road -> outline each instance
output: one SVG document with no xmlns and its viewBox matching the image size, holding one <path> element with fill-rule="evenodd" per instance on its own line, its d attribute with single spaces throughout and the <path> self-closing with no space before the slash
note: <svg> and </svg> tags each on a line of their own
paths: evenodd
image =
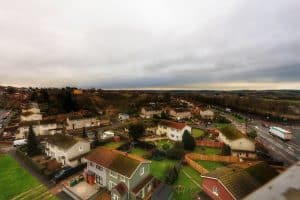
<svg viewBox="0 0 300 200">
<path fill-rule="evenodd" d="M 262 126 L 263 121 L 256 119 L 252 119 L 254 120 L 249 121 L 247 128 L 249 132 L 250 129 L 256 130 L 257 134 L 256 140 L 263 144 L 272 156 L 273 157 L 284 162 L 288 166 L 293 164 L 300 159 L 300 126 L 285 126 L 278 124 L 272 124 L 272 126 L 278 126 L 292 131 L 293 135 L 292 140 L 286 142 L 276 137 L 269 134 L 269 128 Z M 237 127 L 241 132 L 245 133 L 246 128 L 245 124 L 241 123 L 234 119 L 231 115 L 226 113 L 222 113 L 222 115 L 231 120 L 233 125 Z"/>
</svg>

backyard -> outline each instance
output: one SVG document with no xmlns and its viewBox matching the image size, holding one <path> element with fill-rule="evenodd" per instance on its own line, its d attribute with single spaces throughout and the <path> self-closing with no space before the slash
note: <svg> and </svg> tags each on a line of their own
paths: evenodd
<svg viewBox="0 0 300 200">
<path fill-rule="evenodd" d="M 204 131 L 198 128 L 192 128 L 192 136 L 196 138 L 201 137 L 204 133 Z"/>
<path fill-rule="evenodd" d="M 196 197 L 197 193 L 201 191 L 200 187 L 199 187 L 201 184 L 201 176 L 199 173 L 189 166 L 183 166 L 181 170 L 177 180 L 174 185 L 175 187 L 174 199 L 179 200 L 188 200 L 193 199 Z"/>
<path fill-rule="evenodd" d="M 194 153 L 204 154 L 211 155 L 216 155 L 221 154 L 221 149 L 219 148 L 203 147 L 199 147 L 199 146 L 195 148 Z"/>
<path fill-rule="evenodd" d="M 203 167 L 209 171 L 212 171 L 219 167 L 221 167 L 227 165 L 221 162 L 207 161 L 203 160 L 200 160 L 196 162 L 198 163 Z"/>
<path fill-rule="evenodd" d="M 55 200 L 57 198 L 47 191 L 47 189 L 18 164 L 13 158 L 8 155 L 2 155 L 0 158 L 0 200 L 11 199 L 21 199 L 25 200 L 35 198 Z"/>
</svg>

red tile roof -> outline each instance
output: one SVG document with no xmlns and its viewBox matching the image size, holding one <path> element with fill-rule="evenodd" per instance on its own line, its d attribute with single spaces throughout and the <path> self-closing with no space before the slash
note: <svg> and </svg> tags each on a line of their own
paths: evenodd
<svg viewBox="0 0 300 200">
<path fill-rule="evenodd" d="M 186 125 L 185 123 L 176 122 L 164 120 L 162 120 L 158 123 L 161 125 L 173 128 L 180 130 L 184 128 Z"/>
</svg>

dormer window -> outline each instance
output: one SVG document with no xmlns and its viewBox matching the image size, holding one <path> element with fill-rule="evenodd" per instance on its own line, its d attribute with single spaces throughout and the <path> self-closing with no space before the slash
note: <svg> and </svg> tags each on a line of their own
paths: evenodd
<svg viewBox="0 0 300 200">
<path fill-rule="evenodd" d="M 213 194 L 217 196 L 219 196 L 218 191 L 218 189 L 215 185 L 213 188 Z"/>
</svg>

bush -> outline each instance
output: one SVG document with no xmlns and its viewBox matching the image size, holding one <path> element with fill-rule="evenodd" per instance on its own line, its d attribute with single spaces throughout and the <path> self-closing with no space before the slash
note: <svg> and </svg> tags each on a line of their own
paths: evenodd
<svg viewBox="0 0 300 200">
<path fill-rule="evenodd" d="M 166 153 L 165 152 L 158 149 L 154 149 L 156 150 L 153 150 L 151 159 L 152 158 L 154 160 L 160 161 L 164 159 L 166 157 Z"/>
<path fill-rule="evenodd" d="M 176 142 L 173 147 L 174 148 L 169 149 L 166 153 L 166 155 L 169 159 L 176 160 L 181 160 L 185 153 L 183 147 L 182 143 L 178 142 Z"/>
<path fill-rule="evenodd" d="M 164 145 L 163 143 L 162 149 L 166 151 L 169 149 L 170 149 L 170 145 L 166 143 Z"/>
<path fill-rule="evenodd" d="M 229 146 L 225 144 L 224 144 L 222 148 L 222 155 L 227 156 L 231 155 L 231 150 L 230 146 Z"/>
<path fill-rule="evenodd" d="M 135 145 L 137 147 L 139 147 L 143 149 L 150 150 L 154 149 L 156 146 L 154 144 L 142 141 L 137 141 Z"/>
<path fill-rule="evenodd" d="M 196 145 L 194 137 L 192 136 L 190 132 L 186 131 L 184 131 L 184 133 L 182 137 L 183 145 L 185 150 L 193 151 L 195 149 Z"/>
<path fill-rule="evenodd" d="M 248 131 L 247 136 L 253 139 L 255 139 L 257 136 L 257 132 L 254 130 L 253 130 L 249 132 Z"/>
<path fill-rule="evenodd" d="M 165 180 L 166 183 L 171 185 L 174 184 L 178 177 L 179 173 L 179 172 L 175 166 L 171 168 L 169 170 L 168 168 L 166 175 L 167 173 Z"/>
</svg>

